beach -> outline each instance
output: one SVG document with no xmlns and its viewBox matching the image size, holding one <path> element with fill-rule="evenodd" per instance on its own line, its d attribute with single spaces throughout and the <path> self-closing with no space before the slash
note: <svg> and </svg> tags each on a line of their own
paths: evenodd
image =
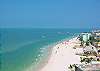
<svg viewBox="0 0 100 71">
<path fill-rule="evenodd" d="M 41 29 L 43 30 L 39 29 L 1 29 L 2 37 L 4 39 L 0 40 L 2 41 L 2 47 L 0 47 L 4 49 L 0 50 L 0 54 L 2 55 L 2 67 L 1 71 L 38 71 L 37 69 L 41 70 L 41 68 L 44 68 L 47 64 L 49 59 L 51 58 L 53 50 L 55 51 L 55 46 L 57 46 L 61 43 L 70 39 L 73 37 L 73 34 L 78 34 L 77 29 L 76 31 L 72 30 L 67 30 L 66 32 L 66 29 L 61 29 L 63 30 L 59 29 L 58 30 L 50 29 Z M 66 34 L 67 31 L 75 31 L 72 33 L 68 33 Z M 60 31 L 62 33 L 56 33 Z M 6 39 L 6 43 L 5 41 Z M 44 36 L 46 37 L 43 37 Z"/>
<path fill-rule="evenodd" d="M 73 38 L 69 40 L 66 40 L 60 43 L 59 43 L 53 47 L 52 52 L 50 56 L 48 61 L 43 68 L 40 69 L 40 71 L 68 71 L 68 66 L 71 64 L 76 64 L 74 63 L 80 64 L 80 57 L 76 55 L 74 49 L 73 48 L 76 44 L 78 41 L 77 37 Z"/>
</svg>

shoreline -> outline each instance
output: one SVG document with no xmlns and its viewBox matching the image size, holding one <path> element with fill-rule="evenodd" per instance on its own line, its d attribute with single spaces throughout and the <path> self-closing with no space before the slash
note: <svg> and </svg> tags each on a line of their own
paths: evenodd
<svg viewBox="0 0 100 71">
<path fill-rule="evenodd" d="M 70 55 L 69 53 L 72 53 L 73 57 L 75 57 L 74 59 L 77 58 L 77 56 L 75 57 L 75 55 L 73 54 L 73 48 L 72 47 L 74 47 L 75 44 L 73 45 L 73 44 L 70 44 L 70 45 L 68 44 L 66 45 L 61 42 L 65 42 L 68 41 L 69 43 L 75 41 L 77 37 L 72 37 L 71 39 L 68 39 L 68 40 L 64 40 L 54 46 L 53 46 L 52 51 L 49 57 L 49 59 L 47 60 L 47 62 L 44 64 L 44 66 L 43 66 L 39 69 L 39 71 L 68 71 L 68 69 L 67 68 L 69 64 L 71 64 L 73 60 L 73 58 L 72 58 L 72 60 L 67 61 L 67 59 L 68 57 L 71 57 L 67 55 Z M 79 60 L 78 61 L 76 60 L 77 63 L 81 62 Z M 65 68 L 63 68 L 64 66 Z M 58 48 L 58 47 L 60 47 Z M 69 52 L 69 51 L 71 51 Z M 69 61 L 71 61 L 69 62 Z M 69 48 L 68 47 L 69 47 Z M 67 56 L 68 56 L 68 57 Z M 68 62 L 68 63 L 67 63 Z M 65 66 L 66 66 L 66 67 Z M 65 70 L 66 69 L 66 70 Z"/>
<path fill-rule="evenodd" d="M 47 67 L 50 62 L 51 57 L 52 58 L 55 53 L 55 51 L 57 48 L 57 46 L 62 45 L 63 42 L 69 41 L 69 42 L 78 36 L 71 36 L 73 37 L 66 38 L 54 43 L 51 45 L 47 46 L 48 48 L 47 47 L 48 51 L 48 54 L 46 56 L 42 57 L 41 58 L 36 67 L 35 66 L 35 70 L 34 69 L 33 65 L 31 66 L 27 69 L 24 71 L 33 71 L 33 70 L 36 71 L 49 71 L 47 70 L 42 70 L 46 67 L 46 65 Z M 51 63 L 50 65 L 52 65 Z M 64 43 L 64 45 L 65 45 L 65 44 Z M 67 56 L 66 55 L 66 57 L 67 57 Z"/>
<path fill-rule="evenodd" d="M 44 46 L 48 48 L 46 48 L 48 52 L 47 55 L 46 55 L 42 57 L 40 57 L 39 61 L 35 64 L 37 65 L 33 65 L 33 64 L 29 66 L 29 67 L 24 70 L 25 71 L 34 71 L 32 70 L 36 71 L 40 71 L 47 63 L 52 53 L 53 47 L 55 45 L 51 45 L 49 46 Z M 45 54 L 44 52 L 43 56 Z"/>
<path fill-rule="evenodd" d="M 61 40 L 52 44 L 52 45 L 48 47 L 50 49 L 48 50 L 49 52 L 48 56 L 45 57 L 44 60 L 41 61 L 39 66 L 37 70 L 35 71 L 40 71 L 47 65 L 49 61 L 52 56 L 53 52 L 55 49 L 54 50 L 55 46 L 56 46 L 62 43 L 63 42 L 71 40 L 74 38 L 78 37 L 76 36 L 71 36 L 73 37 L 69 37 Z"/>
</svg>

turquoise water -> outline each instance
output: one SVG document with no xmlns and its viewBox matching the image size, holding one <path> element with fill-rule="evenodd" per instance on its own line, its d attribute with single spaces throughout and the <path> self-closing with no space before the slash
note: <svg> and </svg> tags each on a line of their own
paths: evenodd
<svg viewBox="0 0 100 71">
<path fill-rule="evenodd" d="M 7 29 L 0 29 L 0 66 L 1 64 L 0 69 L 0 71 L 25 71 L 25 69 L 28 69 L 32 64 L 34 69 L 35 69 L 36 65 L 40 61 L 40 57 L 41 59 L 42 57 L 47 55 L 50 47 L 46 47 L 49 45 L 53 45 L 52 44 L 57 42 L 63 39 L 72 37 L 74 34 L 74 36 L 80 33 L 81 32 L 89 31 L 91 30 L 83 29 L 85 30 L 75 29 L 18 29 L 11 28 Z"/>
</svg>

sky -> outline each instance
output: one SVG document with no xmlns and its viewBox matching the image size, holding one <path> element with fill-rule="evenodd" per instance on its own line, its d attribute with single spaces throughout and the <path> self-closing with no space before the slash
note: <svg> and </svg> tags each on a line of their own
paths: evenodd
<svg viewBox="0 0 100 71">
<path fill-rule="evenodd" d="M 100 0 L 0 0 L 0 27 L 3 28 L 100 28 Z"/>
</svg>

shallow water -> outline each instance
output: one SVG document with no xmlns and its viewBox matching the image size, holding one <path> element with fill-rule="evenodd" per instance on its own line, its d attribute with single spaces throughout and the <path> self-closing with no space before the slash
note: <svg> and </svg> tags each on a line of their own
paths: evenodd
<svg viewBox="0 0 100 71">
<path fill-rule="evenodd" d="M 28 68 L 32 65 L 33 65 L 34 70 L 36 66 L 41 59 L 47 56 L 49 52 L 48 51 L 50 47 L 47 47 L 61 40 L 66 38 L 70 38 L 74 35 L 76 35 L 80 33 L 81 32 L 85 31 L 89 31 L 91 30 L 83 29 L 85 30 L 73 29 L 18 29 L 10 28 L 8 29 L 0 29 L 0 34 L 1 32 L 0 37 L 1 37 L 0 40 L 0 45 L 1 43 L 0 50 L 0 56 L 1 66 L 0 71 L 23 71 Z"/>
</svg>

